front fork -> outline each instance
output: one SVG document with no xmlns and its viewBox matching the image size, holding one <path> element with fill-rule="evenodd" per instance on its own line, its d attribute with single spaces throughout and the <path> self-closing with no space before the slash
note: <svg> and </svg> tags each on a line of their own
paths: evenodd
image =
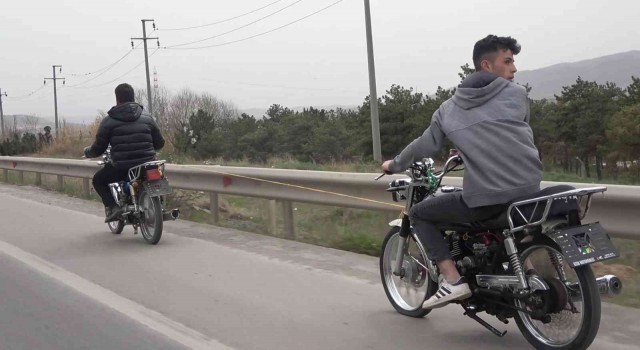
<svg viewBox="0 0 640 350">
<path fill-rule="evenodd" d="M 403 215 L 399 233 L 399 240 L 397 248 L 396 257 L 396 263 L 393 267 L 393 271 L 392 271 L 394 275 L 402 277 L 404 274 L 402 269 L 404 260 L 404 253 L 406 249 L 409 235 L 410 235 L 410 221 L 408 216 L 405 212 Z"/>
</svg>

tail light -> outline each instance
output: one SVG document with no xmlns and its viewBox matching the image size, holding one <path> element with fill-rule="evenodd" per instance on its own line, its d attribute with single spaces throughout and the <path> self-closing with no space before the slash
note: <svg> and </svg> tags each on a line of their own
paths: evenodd
<svg viewBox="0 0 640 350">
<path fill-rule="evenodd" d="M 152 181 L 154 181 L 162 179 L 162 174 L 160 170 L 161 169 L 155 168 L 157 169 L 148 169 L 146 172 L 146 176 L 147 180 Z"/>
</svg>

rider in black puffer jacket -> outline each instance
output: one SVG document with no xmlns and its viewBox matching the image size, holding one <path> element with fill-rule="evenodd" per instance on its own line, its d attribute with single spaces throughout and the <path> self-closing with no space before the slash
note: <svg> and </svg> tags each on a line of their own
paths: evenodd
<svg viewBox="0 0 640 350">
<path fill-rule="evenodd" d="M 119 84 L 115 90 L 117 105 L 110 109 L 107 117 L 102 120 L 98 129 L 95 142 L 84 150 L 85 157 L 92 158 L 102 155 L 110 144 L 113 165 L 106 165 L 93 176 L 93 186 L 102 199 L 106 209 L 107 217 L 105 222 L 112 221 L 121 215 L 121 211 L 110 193 L 109 183 L 121 181 L 127 178 L 128 169 L 154 159 L 156 152 L 164 146 L 164 140 L 156 123 L 140 104 L 134 102 L 134 89 L 128 84 Z"/>
</svg>

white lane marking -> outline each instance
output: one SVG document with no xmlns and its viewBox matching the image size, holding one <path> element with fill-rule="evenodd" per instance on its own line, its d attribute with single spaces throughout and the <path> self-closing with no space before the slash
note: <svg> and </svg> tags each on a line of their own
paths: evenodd
<svg viewBox="0 0 640 350">
<path fill-rule="evenodd" d="M 115 310 L 165 336 L 191 349 L 212 349 L 231 350 L 233 349 L 192 329 L 180 323 L 174 321 L 153 310 L 149 309 L 85 279 L 75 274 L 8 243 L 0 240 L 0 251 L 18 260 L 32 268 L 52 278 L 102 304 Z"/>
</svg>

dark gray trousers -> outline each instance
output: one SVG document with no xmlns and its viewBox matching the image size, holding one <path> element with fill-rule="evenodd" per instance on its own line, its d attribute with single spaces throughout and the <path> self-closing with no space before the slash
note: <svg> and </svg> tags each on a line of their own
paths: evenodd
<svg viewBox="0 0 640 350">
<path fill-rule="evenodd" d="M 439 262 L 444 260 L 451 259 L 451 254 L 448 245 L 436 224 L 441 223 L 468 223 L 486 220 L 498 215 L 507 208 L 504 204 L 479 207 L 473 208 L 469 208 L 462 198 L 462 192 L 454 192 L 452 193 L 440 193 L 434 197 L 430 197 L 412 207 L 409 213 L 409 216 L 414 230 L 425 249 L 429 259 Z"/>
</svg>

